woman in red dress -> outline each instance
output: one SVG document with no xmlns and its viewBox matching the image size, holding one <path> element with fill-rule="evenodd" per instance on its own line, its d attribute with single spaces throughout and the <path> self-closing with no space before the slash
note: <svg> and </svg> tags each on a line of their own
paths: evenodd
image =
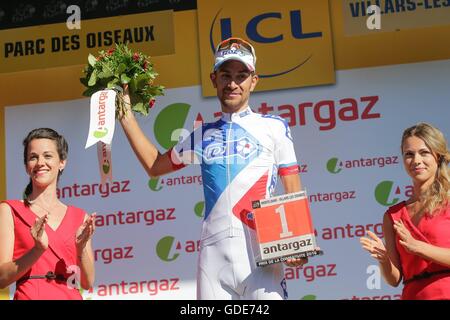
<svg viewBox="0 0 450 320">
<path fill-rule="evenodd" d="M 24 140 L 24 160 L 26 171 L 30 178 L 30 182 L 26 188 L 24 200 L 10 200 L 0 203 L 0 288 L 4 288 L 16 281 L 16 291 L 13 299 L 82 299 L 79 289 L 79 284 L 84 290 L 92 287 L 95 275 L 91 238 L 93 234 L 95 214 L 89 216 L 81 209 L 63 204 L 57 197 L 57 182 L 67 162 L 68 146 L 64 138 L 55 131 L 47 128 L 33 129 Z"/>
<path fill-rule="evenodd" d="M 368 237 L 361 238 L 361 245 L 379 262 L 384 279 L 388 284 L 397 287 L 402 279 L 404 286 L 401 299 L 410 300 L 425 300 L 450 299 L 450 172 L 449 167 L 450 155 L 445 137 L 439 130 L 429 124 L 421 123 L 405 130 L 401 144 L 404 166 L 413 183 L 413 194 L 411 198 L 388 209 L 384 216 L 383 225 L 385 244 L 373 232 L 368 232 Z"/>
</svg>

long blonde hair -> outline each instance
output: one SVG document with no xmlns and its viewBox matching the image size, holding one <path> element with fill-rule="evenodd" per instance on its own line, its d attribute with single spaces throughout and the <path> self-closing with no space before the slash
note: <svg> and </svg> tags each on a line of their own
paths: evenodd
<svg viewBox="0 0 450 320">
<path fill-rule="evenodd" d="M 423 196 L 424 204 L 422 209 L 429 214 L 433 214 L 447 206 L 450 201 L 450 170 L 449 166 L 450 160 L 450 154 L 444 134 L 438 128 L 426 123 L 419 123 L 404 131 L 401 144 L 402 154 L 405 140 L 410 137 L 417 137 L 424 141 L 435 157 L 438 163 L 438 167 L 434 181 Z"/>
</svg>

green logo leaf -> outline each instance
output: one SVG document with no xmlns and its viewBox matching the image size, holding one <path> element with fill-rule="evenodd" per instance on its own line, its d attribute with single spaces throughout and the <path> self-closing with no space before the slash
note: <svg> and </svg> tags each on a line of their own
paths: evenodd
<svg viewBox="0 0 450 320">
<path fill-rule="evenodd" d="M 203 201 L 201 201 L 197 203 L 194 208 L 195 215 L 201 218 L 204 217 L 204 212 L 205 202 Z"/>
<path fill-rule="evenodd" d="M 395 198 L 391 201 L 389 201 L 389 199 L 392 193 L 394 182 L 392 181 L 384 181 L 377 185 L 377 186 L 375 190 L 375 197 L 378 203 L 379 203 L 384 206 L 390 206 L 394 205 L 399 202 L 400 198 Z"/>
<path fill-rule="evenodd" d="M 178 258 L 179 254 L 180 253 L 176 253 L 171 257 L 169 257 L 170 252 L 173 246 L 173 244 L 175 240 L 175 238 L 171 236 L 166 236 L 159 240 L 156 246 L 156 252 L 159 258 L 164 261 L 168 262 L 173 261 Z"/>
<path fill-rule="evenodd" d="M 93 136 L 98 139 L 100 139 L 106 136 L 108 132 L 108 129 L 106 128 L 103 129 L 105 130 L 98 130 L 94 131 Z"/>
<path fill-rule="evenodd" d="M 189 104 L 181 103 L 175 103 L 168 106 L 161 111 L 155 119 L 154 130 L 155 137 L 158 142 L 161 146 L 167 150 L 175 146 L 178 141 L 178 137 L 173 137 L 173 132 L 177 129 L 183 128 L 185 124 L 189 111 L 191 107 Z"/>
<path fill-rule="evenodd" d="M 153 191 L 159 191 L 163 188 L 159 180 L 161 178 L 157 177 L 159 178 L 151 178 L 148 182 L 148 187 Z"/>
<path fill-rule="evenodd" d="M 342 168 L 337 169 L 339 160 L 338 158 L 331 158 L 327 163 L 327 169 L 329 172 L 333 174 L 337 174 L 341 172 L 342 170 Z"/>
</svg>

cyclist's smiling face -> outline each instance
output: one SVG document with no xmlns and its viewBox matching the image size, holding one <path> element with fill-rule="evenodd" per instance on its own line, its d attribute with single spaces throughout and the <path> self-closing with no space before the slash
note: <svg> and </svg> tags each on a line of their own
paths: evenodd
<svg viewBox="0 0 450 320">
<path fill-rule="evenodd" d="M 254 89 L 258 80 L 258 76 L 248 70 L 246 66 L 241 62 L 235 60 L 231 60 L 226 62 L 215 72 L 210 75 L 213 84 L 217 91 L 217 95 L 221 103 L 222 111 L 228 113 L 239 112 L 247 107 L 250 94 Z"/>
</svg>

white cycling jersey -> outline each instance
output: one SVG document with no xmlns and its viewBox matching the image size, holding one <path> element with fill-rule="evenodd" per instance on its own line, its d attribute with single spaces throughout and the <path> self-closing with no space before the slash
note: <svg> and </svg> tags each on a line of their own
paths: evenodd
<svg viewBox="0 0 450 320">
<path fill-rule="evenodd" d="M 278 175 L 298 174 L 299 171 L 289 127 L 285 120 L 280 117 L 255 113 L 249 107 L 242 112 L 229 114 L 223 113 L 221 119 L 216 122 L 203 125 L 195 130 L 185 139 L 176 145 L 170 152 L 174 168 L 178 169 L 189 163 L 200 163 L 201 167 L 205 201 L 205 214 L 202 226 L 198 281 L 198 297 L 202 299 L 222 299 L 238 297 L 252 299 L 286 297 L 285 283 L 282 265 L 275 265 L 257 269 L 253 256 L 255 234 L 252 213 L 252 201 L 267 198 L 273 195 Z M 228 277 L 233 277 L 232 281 L 223 281 Z M 272 293 L 266 291 L 270 286 Z"/>
</svg>

